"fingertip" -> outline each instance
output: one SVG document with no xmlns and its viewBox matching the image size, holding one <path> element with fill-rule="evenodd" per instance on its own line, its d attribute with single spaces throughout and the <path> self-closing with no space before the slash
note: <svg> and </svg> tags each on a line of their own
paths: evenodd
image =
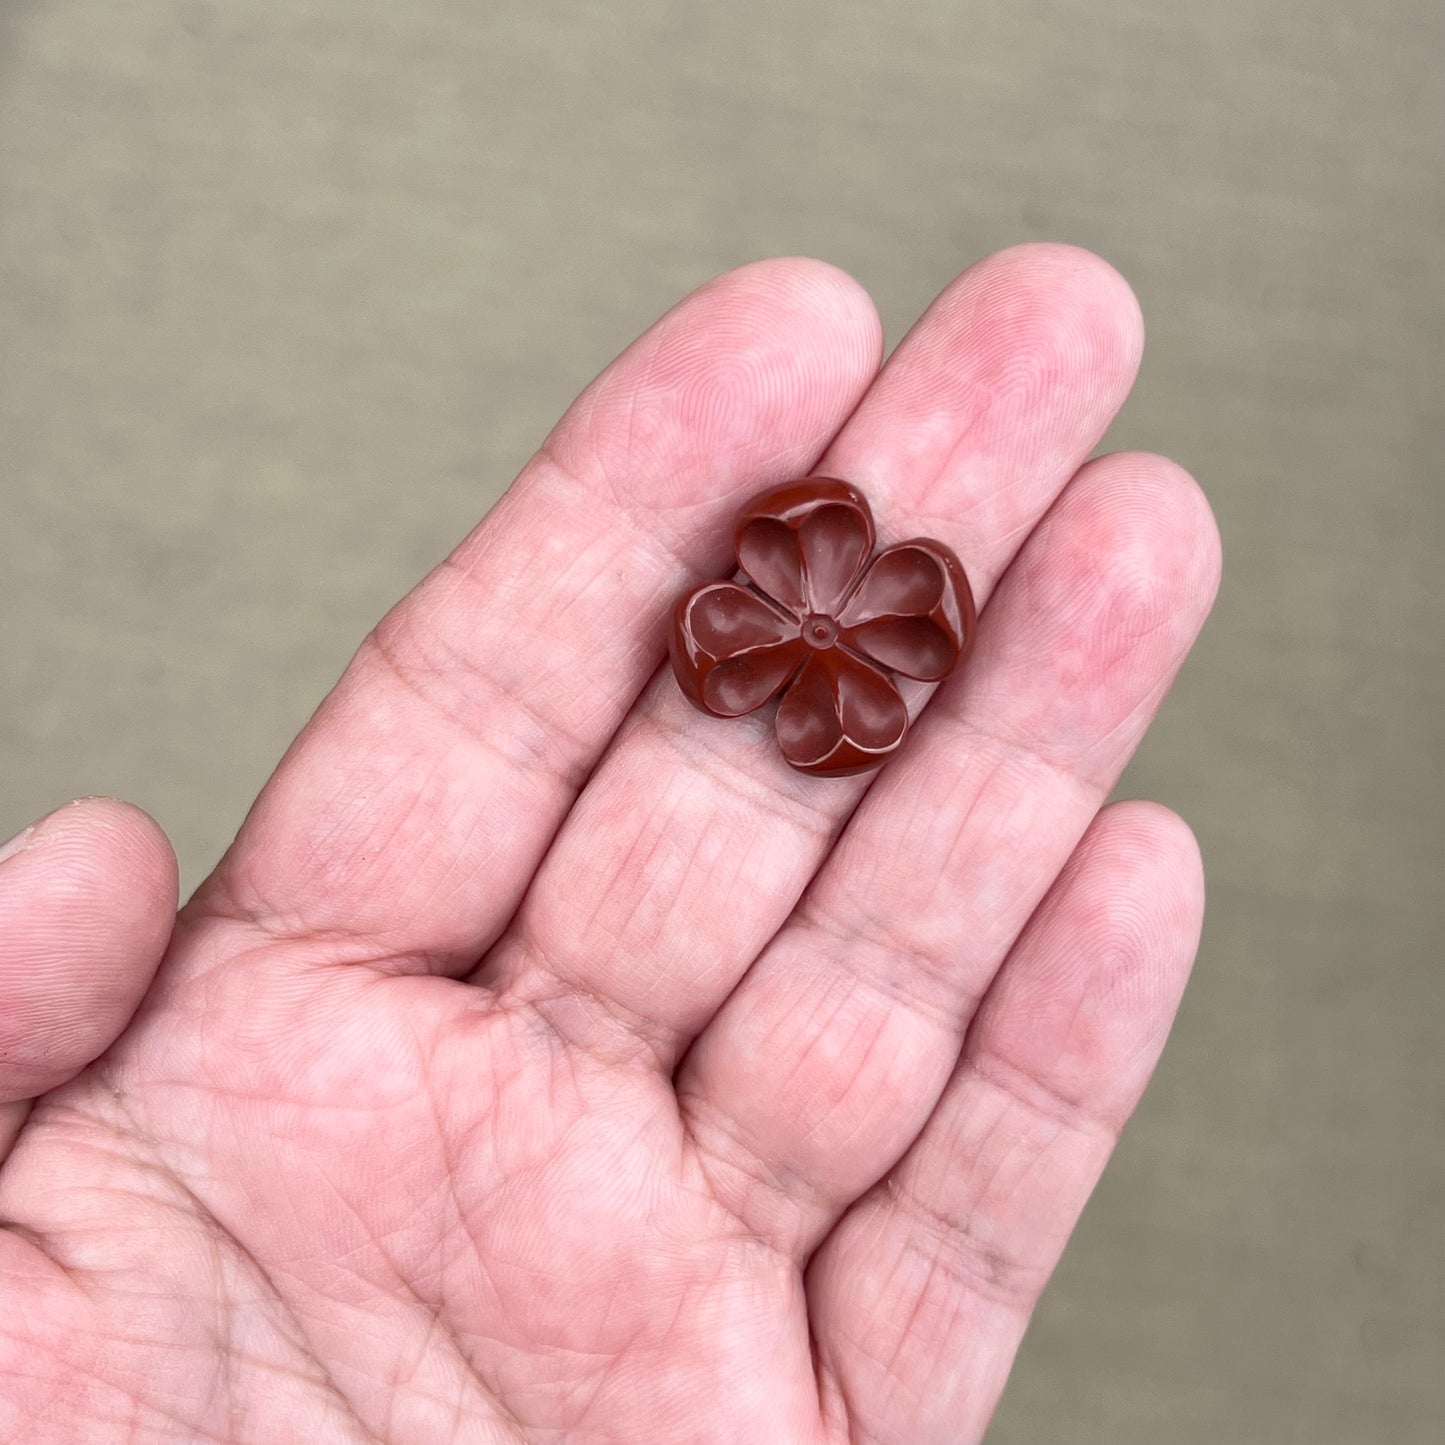
<svg viewBox="0 0 1445 1445">
<path fill-rule="evenodd" d="M 1174 812 L 1156 803 L 1131 800 L 1110 805 L 1097 814 L 993 985 L 976 1024 L 976 1039 L 993 1053 L 1006 1057 L 1032 1077 L 1049 1079 L 1051 1092 L 1087 1105 L 1094 1116 L 1121 1128 L 1148 1080 L 1173 1021 L 1197 952 L 1203 912 L 1203 875 L 1198 845 L 1190 828 Z"/>
<path fill-rule="evenodd" d="M 1199 845 L 1190 826 L 1171 809 L 1150 800 L 1124 800 L 1105 807 L 1095 819 L 1070 864 L 1068 881 L 1061 880 L 1056 924 L 1073 931 L 1092 964 L 1097 990 L 1119 1002 L 1125 1022 L 1134 1021 L 1139 1039 L 1162 1042 L 1193 966 L 1201 935 L 1204 904 L 1204 873 Z"/>
<path fill-rule="evenodd" d="M 27 867 L 32 904 L 47 900 L 59 907 L 87 895 L 104 898 L 113 927 L 118 931 L 140 930 L 143 942 L 164 944 L 178 903 L 178 867 L 173 848 L 159 824 L 139 806 L 116 798 L 93 796 L 73 800 L 39 819 L 29 828 L 15 857 Z"/>
<path fill-rule="evenodd" d="M 885 499 L 879 518 L 886 523 L 887 497 L 901 494 L 911 520 L 931 514 L 954 524 L 966 513 L 968 525 L 955 546 L 983 598 L 1018 542 L 1099 440 L 1130 392 L 1142 354 L 1143 330 L 1139 304 L 1124 278 L 1104 260 L 1073 246 L 1031 242 L 999 251 L 968 267 L 948 284 L 898 345 L 862 404 L 830 448 L 826 464 Z"/>
<path fill-rule="evenodd" d="M 1118 801 L 1102 810 L 1079 850 L 1080 859 L 1096 858 L 1111 874 L 1114 882 L 1130 885 L 1142 895 L 1146 893 L 1160 912 L 1167 912 L 1180 934 L 1197 940 L 1204 908 L 1205 876 L 1201 849 L 1194 831 L 1182 817 L 1167 806 L 1151 800 L 1131 799 Z"/>
<path fill-rule="evenodd" d="M 1137 375 L 1144 347 L 1144 325 L 1141 305 L 1124 275 L 1095 253 L 1060 242 L 1027 242 L 993 252 L 961 273 L 938 297 L 924 319 L 943 314 L 967 347 L 997 354 L 990 366 L 998 389 L 1029 394 L 1043 386 L 1072 397 L 1075 406 L 1095 424 L 1108 421 L 1125 399 Z"/>
<path fill-rule="evenodd" d="M 1222 543 L 1217 520 L 1207 496 L 1197 479 L 1179 463 L 1158 453 L 1137 450 L 1109 453 L 1095 458 L 1078 474 L 1117 492 L 1127 492 L 1133 508 L 1155 518 L 1175 536 L 1174 554 L 1187 562 L 1191 582 L 1207 608 L 1218 591 L 1222 567 Z"/>
<path fill-rule="evenodd" d="M 1032 287 L 1048 293 L 1061 311 L 1076 313 L 1087 321 L 1086 329 L 1110 336 L 1116 345 L 1122 366 L 1132 377 L 1142 357 L 1145 340 L 1145 324 L 1141 305 L 1130 283 L 1118 269 L 1096 253 L 1073 244 L 1049 241 L 1033 241 L 1006 247 L 987 256 L 979 266 L 1015 273 Z"/>
<path fill-rule="evenodd" d="M 828 262 L 803 255 L 756 260 L 726 272 L 679 303 L 679 310 L 708 317 L 695 337 L 709 355 L 708 386 L 713 385 L 717 363 L 732 358 L 738 374 L 749 379 L 742 392 L 780 393 L 794 410 L 811 405 L 813 392 L 830 407 L 835 428 L 876 375 L 883 356 L 883 323 L 870 294 L 852 275 Z M 692 372 L 696 361 L 684 349 L 676 359 L 684 375 Z"/>
<path fill-rule="evenodd" d="M 816 316 L 823 331 L 830 331 L 848 343 L 848 350 L 859 369 L 871 377 L 881 363 L 884 340 L 883 320 L 870 293 L 852 274 L 832 263 L 813 257 L 795 256 L 754 263 L 771 284 L 777 285 L 783 295 L 796 299 L 797 305 Z"/>
<path fill-rule="evenodd" d="M 1157 618 L 1165 611 L 1188 614 L 1202 625 L 1219 587 L 1222 557 L 1220 535 L 1212 509 L 1199 483 L 1179 464 L 1154 452 L 1130 451 L 1100 455 L 1082 467 L 1062 498 L 1059 510 L 1070 512 L 1086 546 L 1098 581 L 1138 607 L 1141 614 Z"/>
<path fill-rule="evenodd" d="M 178 882 L 175 854 L 159 825 L 140 808 L 111 798 L 84 798 L 48 813 L 24 832 L 0 865 L 0 1099 L 26 1097 L 57 1086 L 105 1049 L 125 1026 L 151 979 L 168 942 L 176 910 Z"/>
<path fill-rule="evenodd" d="M 1218 587 L 1220 560 L 1218 529 L 1198 483 L 1173 461 L 1147 453 L 1112 453 L 1089 461 L 1073 478 L 1012 565 L 1009 582 L 992 601 L 979 633 L 979 649 L 969 677 L 977 706 L 1025 694 L 1032 700 L 1026 729 L 1032 738 L 1050 738 L 1049 753 L 1065 758 L 1086 777 L 1111 786 L 1137 739 L 1136 713 L 1142 705 L 1152 711 L 1207 620 Z"/>
<path fill-rule="evenodd" d="M 853 278 L 833 265 L 803 256 L 754 261 L 715 277 L 681 299 L 601 373 L 547 439 L 543 453 L 584 486 L 649 510 L 664 535 L 674 509 L 690 535 L 697 527 L 696 508 L 721 502 L 732 489 L 799 474 L 813 463 L 875 377 L 881 356 L 882 326 L 872 299 Z"/>
<path fill-rule="evenodd" d="M 802 254 L 753 260 L 722 274 L 702 290 L 718 287 L 754 294 L 761 292 L 770 300 L 783 302 L 787 307 L 805 310 L 843 332 L 854 333 L 869 343 L 874 354 L 881 354 L 883 327 L 876 305 L 866 288 L 850 273 L 831 262 Z"/>
</svg>

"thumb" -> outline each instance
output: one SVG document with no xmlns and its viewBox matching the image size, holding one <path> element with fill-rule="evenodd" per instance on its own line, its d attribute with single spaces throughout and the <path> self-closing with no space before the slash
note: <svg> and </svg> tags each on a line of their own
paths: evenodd
<svg viewBox="0 0 1445 1445">
<path fill-rule="evenodd" d="M 177 868 L 173 851 L 159 826 L 139 808 L 113 800 L 92 798 L 69 804 L 41 819 L 0 849 L 0 1159 L 8 1150 L 33 1098 L 66 1082 L 106 1049 L 124 1029 L 150 983 L 170 936 L 177 904 Z"/>
</svg>

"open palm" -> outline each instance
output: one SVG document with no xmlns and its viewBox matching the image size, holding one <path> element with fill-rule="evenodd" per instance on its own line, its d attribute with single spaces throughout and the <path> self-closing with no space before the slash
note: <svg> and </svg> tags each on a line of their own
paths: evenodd
<svg viewBox="0 0 1445 1445">
<path fill-rule="evenodd" d="M 130 1017 L 168 928 L 169 855 L 143 817 L 99 803 L 53 815 L 0 870 L 0 1095 L 12 1127 L 0 1198 L 0 1438 L 7 1442 L 729 1442 L 951 1445 L 981 1437 L 1032 1308 L 1163 1042 L 1198 936 L 1203 883 L 1189 830 L 1152 804 L 1101 806 L 1206 614 L 1218 574 L 1217 538 L 1202 494 L 1176 466 L 1147 454 L 1087 459 L 1132 383 L 1142 339 L 1131 293 L 1103 262 L 1071 248 L 1033 245 L 982 261 L 947 288 L 880 372 L 877 316 L 854 282 L 816 261 L 769 261 L 723 276 L 673 309 L 586 390 L 485 523 L 379 625 L 272 778 L 216 872 L 181 913 L 153 982 Z M 662 663 L 671 600 L 700 579 L 728 574 L 730 518 L 755 491 L 815 471 L 854 481 L 872 501 L 881 543 L 927 533 L 960 555 L 984 612 L 974 658 L 934 696 L 899 756 L 873 776 L 819 781 L 785 767 L 765 715 L 724 723 L 690 709 Z"/>
</svg>

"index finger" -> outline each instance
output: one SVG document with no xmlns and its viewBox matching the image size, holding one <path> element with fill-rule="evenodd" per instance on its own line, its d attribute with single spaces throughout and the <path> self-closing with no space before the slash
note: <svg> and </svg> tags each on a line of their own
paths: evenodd
<svg viewBox="0 0 1445 1445">
<path fill-rule="evenodd" d="M 387 959 L 395 968 L 449 970 L 471 963 L 503 927 L 581 784 L 663 655 L 665 607 L 678 590 L 726 563 L 724 518 L 752 491 L 806 471 L 867 387 L 880 363 L 881 337 L 877 313 L 857 282 L 824 263 L 796 259 L 760 262 L 717 278 L 672 309 L 582 393 L 489 517 L 374 630 L 264 790 L 232 847 L 185 917 L 234 916 L 284 937 L 321 939 L 327 957 Z"/>
</svg>

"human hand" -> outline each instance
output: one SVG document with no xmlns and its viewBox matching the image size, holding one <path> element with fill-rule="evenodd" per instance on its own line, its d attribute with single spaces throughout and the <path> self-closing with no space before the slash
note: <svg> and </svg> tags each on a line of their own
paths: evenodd
<svg viewBox="0 0 1445 1445">
<path fill-rule="evenodd" d="M 168 851 L 130 814 L 132 883 L 56 884 L 69 856 L 115 862 L 110 846 L 23 850 L 0 869 L 0 1099 L 39 1093 L 0 1177 L 0 1440 L 11 1442 L 589 1442 L 952 1445 L 982 1436 L 1034 1303 L 1159 1053 L 1196 946 L 1203 899 L 1198 853 L 1185 825 L 1153 804 L 1102 805 L 1202 622 L 1217 584 L 1218 539 L 1203 495 L 1176 466 L 1150 455 L 1087 458 L 1132 384 L 1142 338 L 1133 296 L 1103 262 L 1067 247 L 1033 245 L 986 259 L 945 290 L 880 373 L 877 316 L 855 283 L 815 261 L 770 261 L 726 275 L 679 304 L 587 389 L 484 523 L 379 625 L 278 768 L 216 872 L 181 913 L 152 987 L 110 1049 L 63 1083 L 120 1028 L 153 967 L 175 888 Z M 729 525 L 743 498 L 815 470 L 856 482 L 872 502 L 881 544 L 924 533 L 954 548 L 985 611 L 974 656 L 935 696 L 897 757 L 872 776 L 819 781 L 783 764 L 765 716 L 721 723 L 688 707 L 663 663 L 669 605 L 686 586 L 731 571 Z M 89 1032 L 58 1029 L 77 1011 L 34 1001 L 81 998 Z"/>
</svg>

